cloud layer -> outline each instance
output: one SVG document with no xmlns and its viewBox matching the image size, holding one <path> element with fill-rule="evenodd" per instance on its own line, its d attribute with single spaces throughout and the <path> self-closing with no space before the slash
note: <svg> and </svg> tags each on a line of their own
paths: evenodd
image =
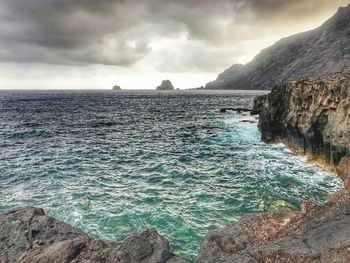
<svg viewBox="0 0 350 263">
<path fill-rule="evenodd" d="M 161 72 L 216 72 L 236 62 L 246 62 L 261 49 L 284 36 L 317 26 L 322 21 L 334 13 L 339 6 L 347 4 L 345 0 L 296 0 L 292 1 L 288 0 L 175 0 L 68 0 L 1 0 L 0 5 L 0 63 L 41 63 L 70 66 L 103 65 L 112 65 L 139 70 L 149 68 Z"/>
</svg>

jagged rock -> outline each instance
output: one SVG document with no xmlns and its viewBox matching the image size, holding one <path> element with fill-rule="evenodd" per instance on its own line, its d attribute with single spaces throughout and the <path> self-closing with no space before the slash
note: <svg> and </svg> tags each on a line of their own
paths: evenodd
<svg viewBox="0 0 350 263">
<path fill-rule="evenodd" d="M 161 262 L 165 262 L 170 257 L 169 246 L 169 242 L 157 233 L 156 229 L 146 229 L 141 232 L 137 235 L 132 236 L 125 240 L 121 247 L 122 252 L 121 253 L 122 257 L 120 258 L 126 259 L 125 262 L 142 262 L 146 263 Z"/>
<path fill-rule="evenodd" d="M 255 97 L 254 101 L 253 108 L 251 111 L 251 114 L 254 115 L 259 114 L 266 106 L 265 104 L 267 100 L 267 95 L 261 95 L 263 96 L 259 96 Z"/>
<path fill-rule="evenodd" d="M 284 142 L 295 148 L 300 149 L 305 154 L 310 153 L 315 156 L 320 156 L 332 164 L 338 164 L 342 157 L 350 154 L 350 80 L 349 76 L 338 73 L 328 75 L 317 76 L 291 81 L 275 86 L 267 96 L 263 96 L 255 100 L 254 113 L 259 113 L 259 122 L 258 127 L 261 132 L 263 141 L 268 142 Z"/>
<path fill-rule="evenodd" d="M 158 234 L 156 230 L 152 229 L 147 229 L 126 239 L 121 246 L 108 242 L 100 240 L 93 240 L 80 230 L 46 215 L 42 209 L 34 208 L 22 208 L 0 213 L 0 263 L 11 262 L 29 263 L 52 262 L 107 262 L 130 263 L 146 263 L 167 262 L 168 258 L 172 262 L 188 262 L 169 253 L 169 245 L 167 240 Z"/>
<path fill-rule="evenodd" d="M 160 86 L 157 87 L 156 90 L 174 90 L 174 88 L 170 80 L 163 80 Z"/>
<path fill-rule="evenodd" d="M 299 263 L 304 262 L 322 262 L 326 263 L 339 262 L 350 262 L 350 193 L 341 192 L 324 204 L 322 205 L 312 205 L 306 203 L 302 211 L 297 213 L 285 212 L 272 213 L 268 212 L 249 215 L 244 217 L 234 225 L 208 233 L 202 246 L 198 257 L 194 262 L 203 263 L 212 263 L 216 262 L 227 263 L 245 263 L 252 262 L 256 263 L 287 262 Z"/>
<path fill-rule="evenodd" d="M 298 34 L 282 39 L 271 46 L 263 50 L 250 62 L 244 65 L 237 64 L 222 72 L 215 81 L 206 84 L 205 89 L 232 89 L 269 90 L 276 84 L 290 80 L 317 74 L 325 74 L 337 72 L 350 72 L 350 4 L 346 7 L 340 8 L 336 14 L 318 28 L 310 31 Z"/>
</svg>

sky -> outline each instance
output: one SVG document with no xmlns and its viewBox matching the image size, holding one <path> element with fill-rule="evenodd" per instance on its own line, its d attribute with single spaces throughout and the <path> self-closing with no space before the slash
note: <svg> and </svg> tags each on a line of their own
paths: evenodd
<svg viewBox="0 0 350 263">
<path fill-rule="evenodd" d="M 176 88 L 184 89 L 199 87 L 216 78 L 218 73 L 236 63 L 247 63 L 261 50 L 271 45 L 283 37 L 312 29 L 320 25 L 337 11 L 338 7 L 350 4 L 348 0 L 186 0 L 56 0 L 0 0 L 0 89 L 111 89 L 113 85 L 119 85 L 124 89 L 153 89 L 165 79 L 170 79 Z"/>
</svg>

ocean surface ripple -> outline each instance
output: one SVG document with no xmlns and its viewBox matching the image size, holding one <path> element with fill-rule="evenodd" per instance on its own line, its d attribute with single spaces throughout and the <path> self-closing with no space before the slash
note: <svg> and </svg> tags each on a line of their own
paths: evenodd
<svg viewBox="0 0 350 263">
<path fill-rule="evenodd" d="M 129 235 L 147 227 L 154 227 L 169 240 L 174 252 L 191 258 L 196 254 L 206 232 L 233 223 L 246 213 L 260 211 L 271 211 L 283 207 L 298 209 L 302 200 L 324 201 L 328 193 L 338 190 L 341 186 L 340 180 L 333 175 L 306 163 L 305 158 L 296 156 L 282 145 L 261 144 L 256 119 L 247 113 L 228 112 L 223 114 L 218 110 L 223 107 L 251 107 L 253 99 L 257 92 L 220 91 L 172 92 L 116 92 L 102 91 L 76 92 L 52 91 L 48 92 L 30 91 L 1 92 L 0 99 L 0 211 L 19 206 L 33 206 L 42 207 L 52 216 L 84 230 L 92 237 L 120 242 Z"/>
</svg>

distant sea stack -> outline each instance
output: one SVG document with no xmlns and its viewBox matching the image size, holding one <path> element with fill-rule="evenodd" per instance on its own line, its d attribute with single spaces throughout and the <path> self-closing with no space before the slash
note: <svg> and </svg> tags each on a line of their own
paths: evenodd
<svg viewBox="0 0 350 263">
<path fill-rule="evenodd" d="M 115 85 L 114 87 L 113 85 L 113 90 L 116 91 L 120 91 L 121 89 L 121 87 L 117 85 Z"/>
<path fill-rule="evenodd" d="M 300 78 L 317 74 L 326 74 L 338 72 L 350 72 L 350 5 L 339 8 L 336 14 L 318 28 L 310 31 L 298 34 L 282 39 L 271 46 L 263 50 L 250 62 L 244 65 L 236 64 L 229 68 L 219 75 L 215 81 L 206 84 L 205 89 L 232 89 L 269 90 L 276 84 Z"/>
<path fill-rule="evenodd" d="M 270 94 L 255 98 L 254 107 L 252 113 L 259 113 L 259 122 L 258 127 L 261 132 L 263 141 L 268 142 L 283 142 L 295 149 L 299 149 L 304 154 L 309 154 L 313 157 L 320 157 L 336 167 L 343 158 L 343 165 L 350 162 L 344 159 L 350 158 L 350 76 L 340 73 L 334 73 L 334 74 L 304 78 L 277 85 L 273 88 Z M 349 175 L 350 168 L 346 167 L 347 171 L 339 174 Z"/>
<path fill-rule="evenodd" d="M 156 90 L 163 91 L 170 90 L 174 90 L 174 88 L 170 80 L 163 80 L 160 86 L 157 87 Z"/>
</svg>

